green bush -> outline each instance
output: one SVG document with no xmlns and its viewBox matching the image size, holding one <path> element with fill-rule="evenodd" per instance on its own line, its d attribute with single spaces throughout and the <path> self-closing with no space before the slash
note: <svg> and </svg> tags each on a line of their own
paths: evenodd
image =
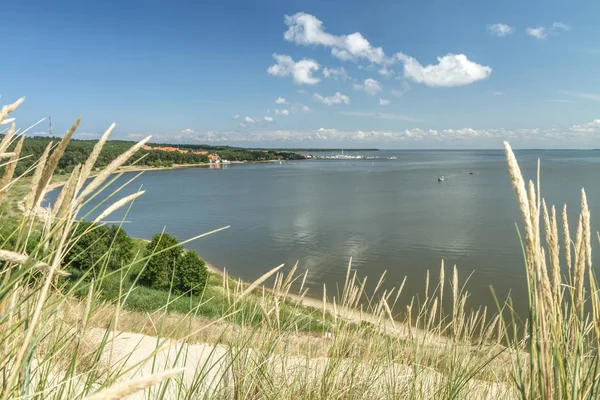
<svg viewBox="0 0 600 400">
<path fill-rule="evenodd" d="M 65 260 L 70 268 L 82 272 L 105 265 L 109 270 L 115 270 L 130 263 L 133 259 L 133 242 L 123 229 L 115 225 L 111 226 L 95 224 L 91 222 L 83 221 L 79 221 L 75 230 L 75 237 L 80 237 L 69 250 L 65 257 Z"/>
<path fill-rule="evenodd" d="M 134 256 L 134 245 L 133 240 L 120 226 L 112 225 L 108 230 L 108 243 L 110 248 L 109 269 L 114 270 L 130 264 L 133 260 Z"/>
<path fill-rule="evenodd" d="M 74 238 L 78 238 L 69 250 L 65 256 L 66 265 L 70 268 L 80 271 L 87 271 L 95 267 L 98 267 L 106 263 L 109 249 L 108 234 L 108 227 L 105 225 L 98 225 L 91 222 L 82 221 L 77 223 L 73 236 Z"/>
<path fill-rule="evenodd" d="M 193 294 L 198 294 L 202 292 L 207 280 L 208 272 L 204 260 L 201 259 L 195 251 L 186 251 L 177 266 L 176 281 L 178 291 L 183 293 L 190 292 Z"/>
<path fill-rule="evenodd" d="M 151 256 L 147 264 L 140 277 L 140 284 L 157 289 L 164 290 L 169 290 L 171 287 L 171 280 L 173 275 L 174 269 L 178 264 L 183 254 L 183 248 L 179 243 L 176 238 L 166 233 L 155 234 L 146 249 L 147 256 Z"/>
<path fill-rule="evenodd" d="M 196 294 L 201 293 L 206 283 L 208 275 L 204 260 L 201 259 L 195 251 L 185 251 L 173 235 L 166 234 L 154 234 L 152 241 L 146 246 L 146 254 L 149 258 L 148 262 L 139 279 L 140 284 L 154 289 L 165 290 L 171 290 L 175 293 L 187 293 Z"/>
</svg>

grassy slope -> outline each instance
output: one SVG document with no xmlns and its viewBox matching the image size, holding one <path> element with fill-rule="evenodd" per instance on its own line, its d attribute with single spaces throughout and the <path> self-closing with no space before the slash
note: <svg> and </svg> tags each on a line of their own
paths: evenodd
<svg viewBox="0 0 600 400">
<path fill-rule="evenodd" d="M 185 315 L 192 313 L 197 315 L 216 319 L 225 316 L 230 310 L 231 303 L 224 289 L 224 279 L 228 279 L 228 287 L 235 287 L 238 283 L 232 278 L 225 278 L 217 274 L 209 272 L 209 277 L 203 295 L 185 295 L 177 296 L 167 292 L 146 287 L 135 284 L 135 279 L 143 267 L 143 263 L 135 262 L 125 278 L 120 272 L 114 273 L 106 278 L 100 288 L 102 299 L 111 301 L 119 299 L 120 293 L 129 293 L 122 306 L 126 309 L 142 313 L 147 313 L 159 310 Z M 325 328 L 321 312 L 311 307 L 303 307 L 287 299 L 279 305 L 284 325 L 293 320 L 298 331 L 313 332 L 323 332 Z M 262 311 L 260 306 L 261 292 L 258 290 L 244 299 L 241 309 L 236 310 L 233 321 L 254 326 L 261 326 L 263 322 Z M 134 239 L 136 254 L 141 258 L 147 242 L 140 239 Z"/>
<path fill-rule="evenodd" d="M 143 263 L 135 262 L 128 272 L 127 276 L 123 277 L 122 272 L 118 271 L 104 278 L 100 290 L 101 299 L 110 302 L 116 302 L 122 294 L 127 294 L 126 299 L 122 305 L 125 309 L 145 314 L 160 311 L 167 311 L 168 313 L 186 315 L 190 313 L 197 315 L 214 319 L 221 318 L 230 311 L 230 299 L 225 295 L 223 276 L 210 272 L 204 294 L 199 296 L 176 296 L 167 292 L 146 287 L 135 284 L 135 278 L 143 267 Z M 326 330 L 323 321 L 322 313 L 314 308 L 301 306 L 291 301 L 285 301 L 279 305 L 284 325 L 293 320 L 294 330 L 305 332 L 322 332 Z M 3 218 L 2 225 L 5 229 L 18 223 L 20 216 L 17 204 L 26 194 L 29 188 L 29 178 L 24 178 L 15 184 L 2 208 Z M 249 295 L 243 302 L 241 309 L 237 309 L 232 322 L 248 324 L 252 326 L 261 326 L 263 322 L 262 311 L 260 305 L 260 292 Z M 147 241 L 140 239 L 134 238 L 134 254 L 138 254 L 138 259 L 143 256 Z M 58 183 L 66 180 L 68 175 L 54 176 L 51 183 Z M 227 278 L 230 287 L 235 287 L 238 283 L 232 278 Z M 81 288 L 79 295 L 85 296 L 85 289 Z"/>
</svg>

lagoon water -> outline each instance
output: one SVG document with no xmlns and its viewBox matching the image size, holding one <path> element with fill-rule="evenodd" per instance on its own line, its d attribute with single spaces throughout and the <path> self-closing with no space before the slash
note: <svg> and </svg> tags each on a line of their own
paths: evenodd
<svg viewBox="0 0 600 400">
<path fill-rule="evenodd" d="M 132 236 L 148 238 L 164 228 L 180 240 L 227 225 L 232 228 L 186 245 L 215 266 L 227 269 L 231 275 L 252 281 L 271 268 L 284 262 L 289 268 L 298 260 L 300 272 L 308 270 L 307 284 L 311 288 L 310 295 L 321 297 L 323 283 L 328 285 L 328 294 L 343 286 L 348 261 L 352 256 L 352 266 L 361 277 L 368 276 L 372 289 L 383 272 L 387 271 L 385 287 L 398 286 L 407 275 L 404 300 L 413 295 L 424 292 L 426 270 L 431 270 L 433 282 L 437 280 L 441 259 L 450 267 L 457 264 L 462 283 L 469 277 L 466 287 L 471 294 L 471 305 L 493 305 L 490 286 L 503 298 L 510 290 L 519 311 L 524 308 L 526 285 L 524 263 L 515 223 L 523 227 L 502 151 L 379 151 L 369 155 L 385 158 L 380 160 L 348 160 L 344 161 L 310 160 L 278 163 L 229 165 L 219 170 L 199 168 L 145 172 L 117 197 L 130 193 L 141 187 L 147 192 L 136 201 L 126 217 L 125 229 Z M 600 229 L 600 151 L 520 151 L 516 153 L 526 178 L 535 179 L 537 159 L 542 163 L 542 194 L 549 204 L 556 204 L 559 212 L 565 202 L 571 211 L 570 227 L 575 228 L 581 188 L 585 186 L 592 212 L 592 230 Z M 132 178 L 133 174 L 127 172 L 112 187 Z M 125 213 L 121 212 L 110 218 L 116 220 L 123 218 Z M 446 176 L 443 184 L 436 181 L 439 175 Z M 49 195 L 50 203 L 57 196 L 56 192 Z M 384 159 L 396 155 L 396 160 Z"/>
</svg>

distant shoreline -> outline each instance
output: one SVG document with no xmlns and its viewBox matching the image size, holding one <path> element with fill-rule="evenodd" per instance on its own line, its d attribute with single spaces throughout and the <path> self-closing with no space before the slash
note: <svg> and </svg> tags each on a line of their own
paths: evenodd
<svg viewBox="0 0 600 400">
<path fill-rule="evenodd" d="M 134 165 L 121 167 L 112 174 L 117 174 L 129 172 L 161 171 L 162 170 L 172 170 L 196 168 L 209 168 L 212 163 L 196 163 L 194 164 L 174 164 L 168 167 L 161 167 L 139 166 Z M 65 174 L 61 179 L 48 185 L 46 189 L 45 195 L 64 185 L 68 179 L 69 174 Z M 279 160 L 267 160 L 263 161 L 231 161 L 226 164 L 217 164 L 220 165 L 243 164 L 248 164 L 271 163 L 281 161 Z M 95 173 L 90 174 L 90 178 L 96 175 Z M 280 160 L 284 162 L 288 160 Z"/>
</svg>

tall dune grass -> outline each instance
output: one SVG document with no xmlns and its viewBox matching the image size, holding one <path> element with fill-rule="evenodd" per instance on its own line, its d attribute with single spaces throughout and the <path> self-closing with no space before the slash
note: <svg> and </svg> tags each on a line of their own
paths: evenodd
<svg viewBox="0 0 600 400">
<path fill-rule="evenodd" d="M 427 274 L 423 295 L 407 304 L 397 304 L 406 281 L 391 289 L 382 275 L 373 293 L 365 293 L 366 278 L 358 277 L 350 262 L 341 296 L 330 297 L 323 289 L 321 332 L 313 335 L 298 328 L 306 322 L 304 276 L 296 274 L 296 266 L 284 275 L 278 265 L 250 285 L 224 276 L 220 290 L 227 304 L 219 319 L 199 318 L 198 309 L 214 300 L 209 294 L 195 300 L 188 315 L 170 314 L 170 305 L 187 296 L 170 293 L 165 304 L 153 313 L 145 314 L 128 311 L 125 306 L 137 287 L 124 284 L 133 265 L 125 265 L 117 271 L 107 271 L 106 260 L 99 260 L 96 271 L 66 286 L 62 277 L 69 273 L 64 256 L 82 235 L 75 230 L 83 205 L 103 195 L 101 220 L 120 207 L 128 206 L 141 192 L 114 201 L 120 188 L 110 194 L 107 190 L 114 174 L 148 138 L 144 139 L 91 179 L 94 163 L 115 124 L 107 130 L 84 165 L 73 169 L 52 209 L 39 210 L 57 164 L 79 123 L 79 119 L 58 145 L 49 146 L 27 176 L 12 176 L 19 159 L 20 134 L 13 123 L 0 144 L 0 162 L 5 167 L 0 192 L 5 205 L 19 182 L 29 188 L 19 201 L 23 212 L 17 220 L 6 214 L 1 223 L 12 228 L 7 237 L 0 238 L 1 249 L 0 324 L 0 398 L 81 399 L 121 398 L 178 399 L 216 398 L 221 399 L 352 399 L 357 398 L 380 399 L 578 399 L 598 397 L 600 333 L 600 300 L 591 260 L 590 215 L 584 191 L 576 236 L 572 241 L 565 207 L 562 214 L 562 230 L 554 207 L 548 208 L 531 181 L 526 185 L 509 144 L 505 144 L 509 173 L 523 217 L 523 250 L 529 289 L 529 316 L 524 323 L 511 311 L 511 301 L 499 299 L 497 309 L 466 309 L 469 294 L 460 283 L 458 269 L 441 266 L 438 274 Z M 121 278 L 121 292 L 113 302 L 100 301 L 104 280 Z M 0 124 L 21 104 L 21 100 L 0 110 Z M 291 286 L 301 286 L 300 295 L 290 300 Z M 269 277 L 274 282 L 269 291 L 264 286 Z M 146 263 L 148 257 L 136 258 L 136 262 Z"/>
</svg>

